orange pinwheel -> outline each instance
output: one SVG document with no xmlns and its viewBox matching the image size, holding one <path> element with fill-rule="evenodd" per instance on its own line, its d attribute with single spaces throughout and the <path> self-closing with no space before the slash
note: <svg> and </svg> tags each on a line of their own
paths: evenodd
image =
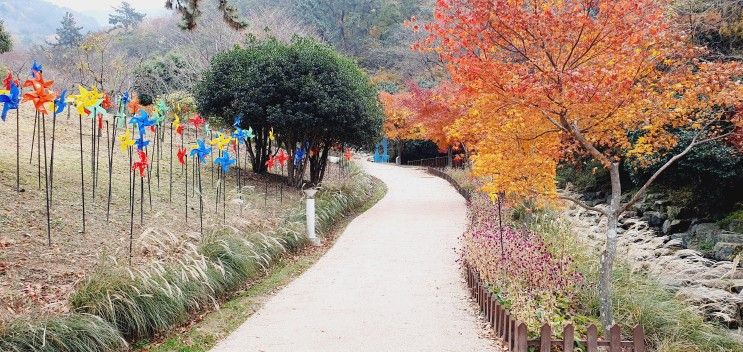
<svg viewBox="0 0 743 352">
<path fill-rule="evenodd" d="M 29 87 L 35 90 L 44 89 L 48 89 L 52 87 L 54 81 L 45 81 L 41 72 L 35 71 L 33 74 L 33 79 L 26 80 L 23 85 L 24 88 Z"/>
<path fill-rule="evenodd" d="M 138 97 L 134 97 L 127 105 L 128 112 L 133 115 L 137 113 L 138 113 L 141 108 Z"/>
<path fill-rule="evenodd" d="M 47 89 L 42 86 L 38 86 L 38 89 L 34 89 L 33 91 L 23 94 L 22 102 L 33 101 L 36 111 L 43 114 L 48 114 L 47 110 L 44 104 L 52 102 L 55 100 L 56 96 L 54 93 Z"/>
</svg>

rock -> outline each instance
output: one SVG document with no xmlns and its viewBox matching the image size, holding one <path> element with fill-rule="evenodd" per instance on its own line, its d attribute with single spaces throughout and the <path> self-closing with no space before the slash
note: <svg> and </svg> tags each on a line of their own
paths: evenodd
<svg viewBox="0 0 743 352">
<path fill-rule="evenodd" d="M 673 240 L 680 240 L 684 247 L 688 248 L 689 244 L 689 239 L 690 235 L 687 233 L 675 233 L 677 234 L 673 234 L 669 237 Z"/>
<path fill-rule="evenodd" d="M 739 233 L 743 233 L 743 220 L 732 220 L 728 226 L 728 230 L 734 232 Z"/>
<path fill-rule="evenodd" d="M 694 239 L 695 241 L 700 242 L 705 240 L 709 240 L 716 241 L 717 237 L 722 231 L 718 225 L 714 223 L 699 223 L 691 226 L 688 232 Z"/>
<path fill-rule="evenodd" d="M 699 312 L 704 316 L 705 320 L 718 322 L 732 329 L 736 328 L 740 325 L 741 321 L 739 310 L 739 306 L 743 305 L 743 297 L 720 289 L 700 286 L 694 287 L 686 287 L 679 290 L 676 295 L 678 298 L 696 307 Z"/>
<path fill-rule="evenodd" d="M 683 243 L 684 242 L 679 239 L 673 239 L 664 244 L 664 248 L 666 248 L 670 250 L 681 250 L 686 248 Z"/>
<path fill-rule="evenodd" d="M 691 222 L 690 220 L 675 220 L 668 219 L 663 222 L 662 229 L 662 233 L 668 235 L 674 233 L 682 232 L 688 229 Z"/>
<path fill-rule="evenodd" d="M 743 243 L 742 243 L 717 242 L 712 250 L 714 259 L 725 261 L 732 261 L 743 249 Z"/>
<path fill-rule="evenodd" d="M 666 214 L 656 211 L 648 211 L 643 214 L 643 220 L 646 220 L 651 227 L 657 227 L 655 228 L 661 227 L 666 219 Z"/>
</svg>

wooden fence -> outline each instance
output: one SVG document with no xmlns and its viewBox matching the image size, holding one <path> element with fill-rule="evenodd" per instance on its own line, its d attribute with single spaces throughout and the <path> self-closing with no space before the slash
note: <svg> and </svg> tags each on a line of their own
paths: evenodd
<svg viewBox="0 0 743 352">
<path fill-rule="evenodd" d="M 550 352 L 554 351 L 575 352 L 579 346 L 581 351 L 596 352 L 602 347 L 601 351 L 616 352 L 646 352 L 644 331 L 640 325 L 636 326 L 633 331 L 633 341 L 622 341 L 620 327 L 614 324 L 609 331 L 609 341 L 598 339 L 598 328 L 594 325 L 589 326 L 585 339 L 575 339 L 575 331 L 572 323 L 563 328 L 562 340 L 553 339 L 551 326 L 546 324 L 541 327 L 538 339 L 529 340 L 527 326 L 513 317 L 505 308 L 500 305 L 480 279 L 479 275 L 475 270 L 465 263 L 468 286 L 472 296 L 476 299 L 481 311 L 494 330 L 497 337 L 509 351 L 516 352 Z"/>
</svg>

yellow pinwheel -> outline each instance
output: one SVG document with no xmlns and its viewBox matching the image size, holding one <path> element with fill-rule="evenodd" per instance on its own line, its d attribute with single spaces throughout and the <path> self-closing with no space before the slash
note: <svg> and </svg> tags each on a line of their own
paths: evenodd
<svg viewBox="0 0 743 352">
<path fill-rule="evenodd" d="M 222 151 L 232 142 L 233 138 L 229 137 L 227 137 L 222 133 L 217 133 L 217 138 L 213 139 L 210 141 L 210 145 L 214 146 L 220 151 Z"/>
<path fill-rule="evenodd" d="M 126 151 L 135 144 L 135 142 L 132 138 L 132 134 L 130 129 L 127 127 L 124 134 L 118 137 L 119 143 L 120 141 L 120 146 L 122 151 Z"/>
<path fill-rule="evenodd" d="M 269 140 L 271 141 L 275 141 L 276 139 L 273 128 L 271 128 L 269 132 Z"/>
<path fill-rule="evenodd" d="M 97 90 L 97 88 L 92 89 L 94 90 L 89 90 L 81 85 L 79 87 L 79 94 L 75 95 L 70 95 L 71 98 L 74 99 L 75 105 L 77 110 L 80 115 L 88 115 L 87 107 L 95 105 L 97 101 L 100 94 Z"/>
</svg>

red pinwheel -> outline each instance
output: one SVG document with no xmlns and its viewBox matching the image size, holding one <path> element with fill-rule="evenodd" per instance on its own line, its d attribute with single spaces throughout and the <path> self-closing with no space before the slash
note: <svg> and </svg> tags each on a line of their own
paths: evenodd
<svg viewBox="0 0 743 352">
<path fill-rule="evenodd" d="M 183 147 L 179 148 L 177 154 L 178 160 L 181 165 L 185 165 L 186 163 L 187 153 L 187 149 Z"/>
<path fill-rule="evenodd" d="M 178 135 L 182 135 L 183 133 L 184 127 L 183 125 L 179 125 L 176 130 L 176 132 Z"/>
<path fill-rule="evenodd" d="M 288 154 L 282 149 L 281 149 L 278 154 L 276 158 L 279 165 L 282 167 L 286 164 L 289 158 Z"/>
<path fill-rule="evenodd" d="M 149 126 L 149 128 L 152 133 L 156 133 L 156 128 L 153 124 L 152 126 Z"/>
<path fill-rule="evenodd" d="M 6 77 L 3 81 L 3 85 L 5 90 L 10 90 L 12 82 L 13 83 L 15 83 L 17 87 L 20 87 L 21 86 L 19 81 L 17 80 L 13 80 L 12 72 L 10 71 L 8 71 L 8 75 Z"/>
<path fill-rule="evenodd" d="M 113 108 L 113 104 L 109 95 L 110 94 L 104 93 L 103 97 L 103 101 L 101 103 L 101 107 L 104 109 L 108 110 L 112 108 Z"/>
<path fill-rule="evenodd" d="M 269 170 L 275 168 L 277 164 L 276 165 L 277 161 L 276 158 L 272 157 L 268 157 L 270 158 L 266 161 L 266 165 Z"/>
<path fill-rule="evenodd" d="M 346 161 L 350 161 L 352 157 L 352 153 L 351 149 L 347 147 L 346 149 L 345 147 L 344 157 Z"/>
<path fill-rule="evenodd" d="M 195 116 L 190 119 L 189 120 L 190 124 L 191 122 L 197 130 L 204 124 L 206 120 L 203 118 L 199 116 L 201 115 L 196 114 Z"/>
<path fill-rule="evenodd" d="M 134 163 L 132 167 L 132 170 L 139 170 L 141 178 L 145 176 L 145 170 L 147 169 L 148 165 L 148 158 L 146 153 L 142 150 L 138 150 L 138 155 L 140 160 Z"/>
<path fill-rule="evenodd" d="M 233 152 L 237 153 L 237 139 L 232 139 L 231 145 L 233 150 Z"/>
</svg>

